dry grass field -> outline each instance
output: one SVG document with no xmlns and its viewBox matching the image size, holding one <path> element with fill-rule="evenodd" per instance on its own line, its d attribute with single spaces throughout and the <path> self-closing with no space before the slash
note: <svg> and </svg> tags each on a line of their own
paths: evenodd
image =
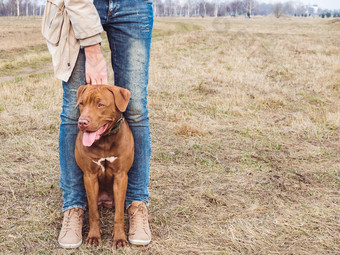
<svg viewBox="0 0 340 255">
<path fill-rule="evenodd" d="M 340 20 L 312 18 L 263 18 L 247 19 L 241 18 L 155 19 L 150 70 L 149 103 L 153 146 L 152 150 L 150 211 L 153 242 L 147 247 L 130 246 L 118 251 L 112 251 L 111 229 L 114 213 L 109 209 L 100 209 L 103 246 L 94 248 L 83 245 L 78 249 L 67 251 L 59 248 L 57 241 L 62 219 L 58 158 L 58 131 L 62 92 L 60 82 L 53 78 L 50 57 L 40 32 L 40 18 L 0 18 L 0 253 L 5 254 L 266 254 L 340 254 Z M 83 238 L 88 234 L 88 215 L 86 215 Z M 104 42 L 103 47 L 109 60 L 108 43 Z"/>
</svg>

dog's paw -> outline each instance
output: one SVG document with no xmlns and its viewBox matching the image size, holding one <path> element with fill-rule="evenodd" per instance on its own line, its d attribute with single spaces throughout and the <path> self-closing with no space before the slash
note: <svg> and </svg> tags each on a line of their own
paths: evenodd
<svg viewBox="0 0 340 255">
<path fill-rule="evenodd" d="M 95 246 L 102 245 L 101 236 L 97 234 L 93 234 L 89 233 L 86 240 L 86 245 L 89 246 L 93 246 L 91 245 Z"/>
<path fill-rule="evenodd" d="M 122 236 L 117 236 L 117 239 L 116 236 L 114 236 L 113 241 L 113 246 L 115 249 L 119 249 L 127 245 L 128 243 L 127 239 L 126 238 L 125 234 Z"/>
</svg>

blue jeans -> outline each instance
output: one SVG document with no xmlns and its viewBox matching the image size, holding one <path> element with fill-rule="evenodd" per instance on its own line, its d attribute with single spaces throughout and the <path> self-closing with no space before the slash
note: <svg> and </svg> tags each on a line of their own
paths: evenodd
<svg viewBox="0 0 340 255">
<path fill-rule="evenodd" d="M 130 90 L 131 94 L 130 102 L 124 115 L 129 124 L 133 134 L 135 143 L 135 155 L 134 162 L 128 174 L 128 184 L 126 198 L 126 208 L 130 206 L 133 201 L 145 201 L 148 205 L 149 190 L 148 192 L 151 147 L 151 143 L 147 103 L 147 89 L 151 39 L 153 23 L 153 16 L 152 3 L 144 0 L 134 0 L 130 1 L 118 0 L 93 0 L 98 11 L 103 27 L 107 34 L 111 51 L 111 59 L 114 72 L 114 84 Z M 83 50 L 80 51 L 76 65 L 68 82 L 63 82 L 63 99 L 59 139 L 59 152 L 61 173 L 60 178 L 60 186 L 63 191 L 63 211 L 75 207 L 86 208 L 86 193 L 84 185 L 82 172 L 76 164 L 74 156 L 75 141 L 78 131 L 77 121 L 79 116 L 79 111 L 75 107 L 78 86 L 85 84 L 85 56 Z"/>
</svg>

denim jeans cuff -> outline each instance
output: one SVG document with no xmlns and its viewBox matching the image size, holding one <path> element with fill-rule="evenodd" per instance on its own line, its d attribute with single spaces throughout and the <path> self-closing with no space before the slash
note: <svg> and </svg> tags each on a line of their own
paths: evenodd
<svg viewBox="0 0 340 255">
<path fill-rule="evenodd" d="M 135 202 L 133 201 L 128 201 L 130 202 L 127 201 L 125 202 L 126 210 L 131 206 L 132 202 Z M 148 200 L 140 200 L 146 203 L 146 204 L 148 208 L 150 204 Z"/>
<path fill-rule="evenodd" d="M 62 209 L 63 213 L 64 212 L 67 210 L 74 208 L 80 208 L 85 211 L 86 209 L 86 205 L 71 205 L 73 206 L 69 206 L 67 207 Z"/>
</svg>

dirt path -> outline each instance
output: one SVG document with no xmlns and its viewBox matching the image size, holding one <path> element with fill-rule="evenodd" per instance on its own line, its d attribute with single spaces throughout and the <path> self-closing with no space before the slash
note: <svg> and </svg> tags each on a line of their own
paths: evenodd
<svg viewBox="0 0 340 255">
<path fill-rule="evenodd" d="M 39 74 L 46 73 L 52 73 L 53 71 L 53 67 L 51 63 L 49 65 L 47 64 L 42 67 L 41 67 L 38 69 L 35 68 L 35 69 L 28 67 L 21 68 L 16 70 L 16 74 L 13 75 L 3 76 L 0 77 L 0 83 L 8 81 L 13 80 L 20 77 L 24 78 L 25 77 Z"/>
</svg>

